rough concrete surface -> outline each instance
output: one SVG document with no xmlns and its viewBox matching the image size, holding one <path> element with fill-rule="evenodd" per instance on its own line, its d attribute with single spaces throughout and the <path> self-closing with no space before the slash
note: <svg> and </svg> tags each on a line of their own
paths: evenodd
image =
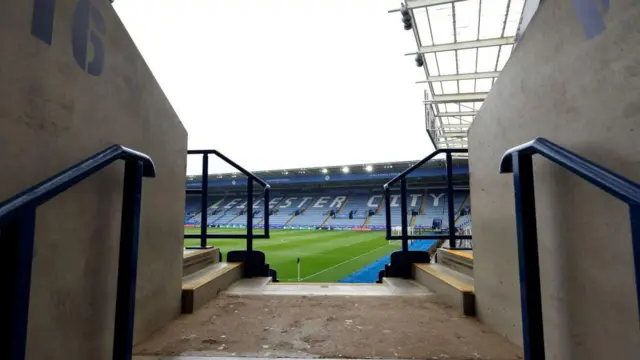
<svg viewBox="0 0 640 360">
<path fill-rule="evenodd" d="M 489 331 L 474 319 L 462 317 L 455 311 L 433 301 L 433 297 L 405 297 L 253 296 L 238 296 L 223 295 L 192 315 L 184 315 L 135 348 L 135 355 L 248 356 L 268 357 L 377 358 L 465 359 L 522 359 L 521 350 L 503 338 Z"/>
<path fill-rule="evenodd" d="M 497 332 L 517 343 L 522 341 L 521 310 L 513 179 L 512 174 L 498 174 L 498 167 L 501 157 L 507 149 L 539 137 L 544 137 L 636 182 L 640 182 L 640 49 L 640 2 L 633 0 L 614 1 L 607 13 L 601 13 L 605 27 L 599 35 L 589 39 L 583 31 L 576 6 L 595 5 L 601 1 L 540 1 L 540 6 L 475 119 L 469 133 L 469 156 L 471 197 L 473 208 L 474 282 L 478 318 Z M 541 156 L 534 159 L 536 214 L 546 360 L 595 360 L 604 359 L 635 360 L 640 358 L 640 329 L 637 303 L 628 206 Z"/>
<path fill-rule="evenodd" d="M 114 144 L 119 144 L 146 153 L 156 164 L 156 178 L 143 180 L 136 293 L 135 340 L 139 341 L 161 328 L 180 314 L 184 217 L 187 132 L 108 1 L 57 0 L 53 1 L 0 1 L 0 151 L 0 202 Z M 39 207 L 37 211 L 26 357 L 30 359 L 101 360 L 111 359 L 116 300 L 116 292 L 124 171 L 123 162 L 109 166 Z M 51 45 L 31 34 L 35 8 L 42 17 L 52 16 Z M 89 62 L 100 64 L 103 72 L 91 74 L 87 71 Z M 107 31 L 98 31 L 96 19 L 102 19 Z"/>
</svg>

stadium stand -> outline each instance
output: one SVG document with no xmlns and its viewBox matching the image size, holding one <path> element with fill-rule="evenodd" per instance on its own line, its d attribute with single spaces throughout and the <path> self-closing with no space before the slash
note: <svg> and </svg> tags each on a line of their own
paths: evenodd
<svg viewBox="0 0 640 360">
<path fill-rule="evenodd" d="M 459 218 L 456 224 L 459 228 L 464 229 L 462 230 L 470 229 L 472 225 L 471 217 L 469 213 L 468 215 L 464 215 Z"/>
<path fill-rule="evenodd" d="M 369 166 L 358 165 L 258 171 L 256 175 L 264 179 L 271 187 L 269 208 L 270 228 L 294 228 L 361 229 L 384 230 L 386 221 L 382 185 L 403 170 L 416 163 L 412 161 L 374 164 Z M 409 177 L 407 196 L 407 221 L 410 227 L 430 230 L 436 221 L 437 229 L 444 230 L 448 223 L 446 196 L 446 171 L 443 163 L 435 161 L 418 169 Z M 246 227 L 246 179 L 234 173 L 209 174 L 208 181 L 209 192 L 207 226 L 222 227 Z M 465 202 L 469 188 L 467 159 L 457 159 L 453 160 L 454 187 L 459 193 L 455 198 L 456 219 L 463 215 L 458 212 Z M 185 209 L 185 225 L 200 226 L 200 196 L 188 194 Z M 392 189 L 390 202 L 392 227 L 401 226 L 401 203 L 399 187 Z M 264 228 L 264 212 L 263 193 L 255 188 L 254 213 L 254 228 Z M 202 176 L 190 175 L 187 179 L 186 190 L 201 190 Z"/>
<path fill-rule="evenodd" d="M 294 228 L 319 227 L 334 229 L 368 228 L 372 230 L 383 230 L 385 226 L 385 208 L 382 196 L 374 188 L 364 189 L 354 189 L 344 188 L 321 191 L 316 190 L 308 192 L 294 191 L 286 193 L 282 191 L 273 195 L 270 201 L 270 227 L 275 228 L 290 227 Z M 448 229 L 447 198 L 443 189 L 434 189 L 424 190 L 414 189 L 409 192 L 407 199 L 408 208 L 407 223 L 419 229 Z M 209 203 L 207 225 L 214 226 L 246 227 L 247 198 L 239 194 L 229 196 L 209 196 Z M 457 228 L 470 228 L 470 206 L 467 201 L 468 191 L 460 190 L 455 192 L 454 205 Z M 200 226 L 199 206 L 201 198 L 197 195 L 188 195 L 186 205 L 185 224 Z M 391 216 L 392 226 L 401 226 L 400 194 L 391 194 Z M 255 225 L 258 229 L 263 226 L 264 210 L 261 196 L 255 196 L 253 209 Z"/>
<path fill-rule="evenodd" d="M 272 207 L 272 213 L 270 219 L 270 225 L 274 227 L 281 227 L 285 225 L 295 216 L 297 212 L 300 212 L 307 208 L 313 202 L 313 197 L 302 194 L 290 194 L 282 197 L 282 199 L 276 206 Z"/>
<path fill-rule="evenodd" d="M 243 215 L 246 215 L 246 210 L 241 210 L 243 211 L 238 212 L 236 216 L 233 219 L 226 223 L 226 225 L 242 227 L 242 226 L 246 226 L 246 217 Z"/>
<path fill-rule="evenodd" d="M 229 196 L 217 201 L 210 206 L 207 211 L 207 226 L 225 224 L 235 218 L 244 206 L 245 198 L 238 196 Z M 199 224 L 199 220 L 196 216 L 196 220 Z"/>
<path fill-rule="evenodd" d="M 440 228 L 447 229 L 449 225 L 447 207 L 447 198 L 446 193 L 442 190 L 432 190 L 427 192 L 426 203 L 424 212 L 415 216 L 415 227 L 430 228 L 434 227 L 434 219 L 440 219 L 441 221 Z M 468 192 L 460 191 L 456 191 L 454 195 L 454 210 L 456 211 L 456 215 L 460 213 L 461 208 L 468 196 Z"/>
<path fill-rule="evenodd" d="M 336 195 L 328 193 L 323 194 L 315 194 L 314 198 L 308 207 L 290 221 L 288 225 L 299 226 L 322 226 L 328 218 L 332 211 L 336 212 L 340 209 L 347 199 L 347 195 Z"/>
<path fill-rule="evenodd" d="M 462 234 L 471 234 L 472 223 L 471 216 L 471 209 L 469 205 L 465 202 L 462 207 L 460 211 L 460 215 L 456 221 L 456 226 Z"/>
<path fill-rule="evenodd" d="M 201 197 L 198 195 L 187 195 L 186 201 L 185 218 L 185 224 L 192 225 L 200 225 L 201 220 L 200 215 L 200 201 Z M 214 196 L 210 195 L 207 202 L 208 206 L 207 214 L 208 222 L 217 214 L 217 205 L 218 205 L 225 200 L 225 196 Z"/>
<path fill-rule="evenodd" d="M 212 221 L 208 219 L 208 224 L 215 225 L 225 225 L 227 224 L 239 215 L 240 215 L 240 211 L 236 210 L 231 210 L 226 212 L 221 216 Z"/>
<path fill-rule="evenodd" d="M 363 226 L 369 215 L 369 208 L 366 206 L 370 197 L 370 193 L 364 192 L 366 193 L 353 193 L 348 196 L 346 202 L 340 210 L 327 221 L 327 226 L 339 228 L 359 228 Z"/>
<path fill-rule="evenodd" d="M 185 221 L 187 221 L 200 212 L 200 196 L 188 195 L 186 196 L 185 217 Z"/>
<path fill-rule="evenodd" d="M 226 223 L 223 223 L 224 219 L 222 218 L 217 221 L 216 224 L 221 225 L 227 225 L 237 227 L 246 227 L 246 214 L 248 210 L 247 207 L 247 199 L 245 196 L 242 200 L 239 206 L 236 207 L 237 210 L 231 212 L 237 214 L 234 218 Z M 263 200 L 261 197 L 255 196 L 253 202 L 253 211 L 254 217 L 256 224 L 259 223 L 264 216 Z M 283 198 L 279 197 L 274 197 L 270 202 L 270 208 L 272 208 Z"/>
<path fill-rule="evenodd" d="M 391 194 L 391 226 L 401 226 L 401 201 L 399 194 Z M 408 211 L 408 223 L 410 223 L 413 211 L 414 212 L 420 211 L 419 210 L 423 195 L 421 192 L 410 191 L 407 199 Z M 374 230 L 384 230 L 386 222 L 385 213 L 385 208 L 384 204 L 375 215 L 371 216 L 367 226 L 368 227 Z"/>
</svg>

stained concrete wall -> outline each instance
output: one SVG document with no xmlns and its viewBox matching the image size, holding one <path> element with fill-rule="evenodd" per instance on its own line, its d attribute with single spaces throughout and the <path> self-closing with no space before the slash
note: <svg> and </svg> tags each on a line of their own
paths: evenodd
<svg viewBox="0 0 640 360">
<path fill-rule="evenodd" d="M 521 343 L 521 322 L 512 176 L 497 174 L 500 156 L 509 148 L 541 136 L 562 145 L 635 181 L 640 181 L 640 2 L 633 0 L 612 0 L 607 13 L 599 1 L 544 0 L 475 120 L 470 132 L 470 168 L 471 196 L 474 207 L 474 269 L 478 315 L 484 321 L 516 343 Z M 557 166 L 538 158 L 535 162 L 535 178 L 545 334 L 549 359 L 637 359 L 640 352 L 640 331 L 631 252 L 629 215 L 626 206 Z M 597 15 L 584 30 L 573 4 L 585 6 L 590 3 L 597 7 Z M 598 17 L 603 17 L 603 28 L 597 25 Z"/>
<path fill-rule="evenodd" d="M 135 330 L 138 342 L 180 313 L 180 300 L 187 133 L 107 0 L 56 0 L 51 45 L 31 34 L 34 3 L 45 4 L 51 1 L 4 0 L 0 5 L 0 201 L 113 144 L 121 144 L 146 153 L 152 157 L 157 167 L 157 179 L 144 179 L 143 188 Z M 111 359 L 112 336 L 114 321 L 117 262 L 124 164 L 114 164 L 38 209 L 28 341 L 28 359 Z M 50 30 L 44 21 L 38 20 L 40 35 Z M 104 57 L 104 67 L 85 66 L 85 61 L 99 64 Z"/>
</svg>

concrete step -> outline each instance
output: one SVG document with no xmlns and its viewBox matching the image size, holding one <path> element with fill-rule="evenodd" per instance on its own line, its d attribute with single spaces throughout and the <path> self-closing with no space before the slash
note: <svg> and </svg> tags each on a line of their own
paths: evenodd
<svg viewBox="0 0 640 360">
<path fill-rule="evenodd" d="M 389 288 L 392 293 L 400 295 L 430 295 L 434 293 L 424 286 L 413 280 L 397 278 L 384 278 L 382 283 Z"/>
<path fill-rule="evenodd" d="M 475 315 L 474 279 L 469 276 L 461 273 L 439 264 L 414 264 L 414 280 L 425 286 L 436 293 L 442 300 L 465 315 L 470 316 Z"/>
<path fill-rule="evenodd" d="M 195 250 L 184 250 L 183 261 L 183 277 L 191 275 L 198 271 L 203 269 L 208 266 L 219 262 L 220 254 L 220 250 L 217 248 L 209 248 L 211 249 Z"/>
<path fill-rule="evenodd" d="M 191 313 L 214 298 L 220 293 L 242 277 L 243 271 L 241 263 L 228 263 L 224 262 L 210 265 L 188 276 L 183 278 L 182 287 L 182 313 Z"/>
<path fill-rule="evenodd" d="M 256 277 L 258 278 L 242 279 L 231 285 L 224 293 L 237 295 L 253 293 L 260 293 L 264 289 L 266 285 L 271 283 L 272 279 L 269 277 Z"/>
<path fill-rule="evenodd" d="M 473 277 L 473 252 L 465 250 L 454 250 L 450 249 L 440 248 L 437 252 L 437 263 L 445 266 L 468 276 Z"/>
<path fill-rule="evenodd" d="M 278 283 L 261 283 L 254 279 L 242 279 L 230 287 L 225 293 L 229 295 L 253 295 L 276 296 L 394 296 L 401 295 L 398 289 L 394 290 L 389 286 L 381 284 L 357 283 L 359 284 L 345 283 L 299 283 L 295 282 L 287 283 L 282 282 Z M 424 295 L 429 290 L 423 289 L 421 292 L 415 291 L 415 287 L 413 293 L 405 293 L 405 295 Z"/>
</svg>

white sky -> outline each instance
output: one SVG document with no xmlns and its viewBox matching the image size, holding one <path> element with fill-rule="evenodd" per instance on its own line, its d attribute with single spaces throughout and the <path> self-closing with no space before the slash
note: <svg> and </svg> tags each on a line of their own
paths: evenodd
<svg viewBox="0 0 640 360">
<path fill-rule="evenodd" d="M 425 130 L 422 86 L 413 83 L 425 77 L 423 70 L 415 66 L 413 57 L 404 57 L 404 53 L 416 51 L 413 33 L 403 30 L 400 13 L 388 14 L 387 10 L 399 7 L 399 0 L 116 0 L 114 6 L 189 133 L 189 149 L 217 149 L 249 170 L 261 170 L 411 160 L 425 157 L 433 148 Z M 189 156 L 188 174 L 200 173 L 200 156 Z M 221 162 L 211 159 L 210 172 L 230 171 Z"/>
</svg>

